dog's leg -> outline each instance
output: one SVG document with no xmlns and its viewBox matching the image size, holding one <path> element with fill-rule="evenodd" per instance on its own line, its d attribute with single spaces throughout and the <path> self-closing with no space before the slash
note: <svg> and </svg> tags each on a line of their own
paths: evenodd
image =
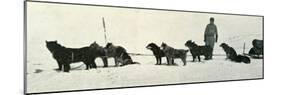
<svg viewBox="0 0 281 95">
<path fill-rule="evenodd" d="M 89 65 L 90 64 L 86 63 L 86 69 L 84 70 L 88 70 L 89 69 Z"/>
<path fill-rule="evenodd" d="M 93 63 L 91 62 L 88 63 L 89 67 L 87 70 L 90 69 L 94 68 L 93 67 Z"/>
<path fill-rule="evenodd" d="M 169 61 L 168 65 L 172 65 L 173 63 L 172 59 L 173 61 L 172 57 L 169 57 Z"/>
<path fill-rule="evenodd" d="M 159 60 L 157 56 L 155 56 L 156 62 L 155 66 L 156 65 L 158 65 L 158 60 Z"/>
<path fill-rule="evenodd" d="M 197 56 L 199 61 L 200 63 L 201 61 L 201 60 L 200 56 L 201 55 Z"/>
<path fill-rule="evenodd" d="M 174 62 L 174 58 L 172 58 L 172 65 L 176 65 Z"/>
<path fill-rule="evenodd" d="M 161 65 L 162 61 L 162 58 L 160 57 L 158 57 L 159 61 L 158 65 Z"/>
<path fill-rule="evenodd" d="M 87 60 L 83 61 L 83 63 L 84 63 L 86 67 L 85 70 L 88 70 L 89 68 L 89 63 Z"/>
<path fill-rule="evenodd" d="M 173 65 L 174 64 L 173 61 L 174 59 L 171 57 L 169 57 L 169 61 L 168 65 Z"/>
<path fill-rule="evenodd" d="M 168 56 L 167 58 L 167 65 L 170 65 L 171 61 L 171 60 Z"/>
<path fill-rule="evenodd" d="M 205 54 L 204 57 L 205 57 L 204 60 L 210 60 L 211 56 L 211 54 Z"/>
<path fill-rule="evenodd" d="M 186 56 L 182 58 L 181 58 L 184 64 L 182 65 L 185 66 L 186 64 Z"/>
<path fill-rule="evenodd" d="M 70 63 L 66 63 L 62 66 L 64 67 L 64 72 L 69 72 L 70 68 Z"/>
<path fill-rule="evenodd" d="M 170 65 L 171 61 L 170 57 L 169 59 L 168 57 L 167 65 Z"/>
<path fill-rule="evenodd" d="M 104 67 L 108 67 L 108 61 L 106 57 L 102 57 L 102 60 L 104 64 Z"/>
<path fill-rule="evenodd" d="M 66 64 L 63 64 L 63 71 L 66 72 L 67 72 L 67 68 Z"/>
<path fill-rule="evenodd" d="M 62 71 L 60 70 L 62 70 L 62 66 L 63 66 L 60 62 L 58 70 Z"/>
<path fill-rule="evenodd" d="M 169 64 L 169 58 L 167 56 L 166 59 L 167 64 Z"/>
<path fill-rule="evenodd" d="M 229 55 L 230 54 L 226 54 L 226 56 L 225 60 L 231 59 Z"/>
<path fill-rule="evenodd" d="M 58 61 L 57 60 L 58 67 L 59 68 L 55 70 L 61 71 L 62 69 L 62 62 Z"/>
<path fill-rule="evenodd" d="M 69 72 L 71 67 L 70 68 L 70 63 L 66 65 L 67 71 L 68 72 Z"/>
<path fill-rule="evenodd" d="M 96 59 L 92 59 L 92 68 L 95 68 L 96 70 L 97 66 L 95 60 Z"/>
<path fill-rule="evenodd" d="M 226 59 L 231 59 L 230 54 L 228 53 L 225 55 L 227 56 Z"/>
<path fill-rule="evenodd" d="M 90 69 L 95 68 L 95 59 L 97 58 L 94 58 L 89 61 Z"/>
<path fill-rule="evenodd" d="M 114 57 L 115 67 L 118 67 L 118 62 L 117 57 Z"/>
<path fill-rule="evenodd" d="M 88 65 L 88 68 L 87 66 L 86 70 L 90 69 L 95 68 L 97 67 L 95 62 L 95 58 L 94 58 L 92 59 L 91 59 L 87 61 L 86 61 Z"/>
<path fill-rule="evenodd" d="M 133 61 L 131 60 L 126 59 L 124 60 L 123 60 L 122 64 L 119 66 L 125 66 L 126 65 L 133 64 Z"/>
<path fill-rule="evenodd" d="M 193 62 L 195 62 L 196 56 L 193 55 L 192 58 L 193 56 Z"/>
<path fill-rule="evenodd" d="M 84 62 L 86 65 L 86 69 L 84 70 L 88 70 L 92 68 L 93 68 L 92 61 L 89 59 L 85 60 Z"/>
</svg>

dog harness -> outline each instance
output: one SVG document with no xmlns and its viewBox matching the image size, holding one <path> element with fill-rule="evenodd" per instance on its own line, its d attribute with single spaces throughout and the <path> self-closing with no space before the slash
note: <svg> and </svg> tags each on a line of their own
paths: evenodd
<svg viewBox="0 0 281 95">
<path fill-rule="evenodd" d="M 74 59 L 74 54 L 75 53 L 71 52 L 71 60 L 73 63 Z"/>
</svg>

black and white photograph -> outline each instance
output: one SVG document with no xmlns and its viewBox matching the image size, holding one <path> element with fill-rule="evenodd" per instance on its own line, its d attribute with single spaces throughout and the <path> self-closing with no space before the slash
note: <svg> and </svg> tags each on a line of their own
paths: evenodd
<svg viewBox="0 0 281 95">
<path fill-rule="evenodd" d="M 26 39 L 25 86 L 25 93 L 42 93 L 83 90 L 92 90 L 118 88 L 153 86 L 176 84 L 200 83 L 243 80 L 264 79 L 264 17 L 259 15 L 250 15 L 202 12 L 177 10 L 124 7 L 83 4 L 69 4 L 31 1 L 25 1 L 25 31 Z"/>
</svg>

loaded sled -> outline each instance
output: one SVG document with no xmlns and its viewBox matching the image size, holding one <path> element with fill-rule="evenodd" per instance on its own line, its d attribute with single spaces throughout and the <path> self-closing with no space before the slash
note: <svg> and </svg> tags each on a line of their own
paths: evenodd
<svg viewBox="0 0 281 95">
<path fill-rule="evenodd" d="M 259 59 L 263 58 L 263 40 L 254 39 L 252 42 L 253 47 L 252 47 L 248 53 L 248 55 L 252 57 L 252 58 L 256 58 Z"/>
</svg>

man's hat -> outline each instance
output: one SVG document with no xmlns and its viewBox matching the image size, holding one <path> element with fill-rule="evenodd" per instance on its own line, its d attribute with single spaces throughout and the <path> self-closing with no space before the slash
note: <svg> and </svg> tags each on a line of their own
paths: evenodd
<svg viewBox="0 0 281 95">
<path fill-rule="evenodd" d="M 214 18 L 212 17 L 211 16 L 210 21 L 214 21 Z"/>
</svg>

